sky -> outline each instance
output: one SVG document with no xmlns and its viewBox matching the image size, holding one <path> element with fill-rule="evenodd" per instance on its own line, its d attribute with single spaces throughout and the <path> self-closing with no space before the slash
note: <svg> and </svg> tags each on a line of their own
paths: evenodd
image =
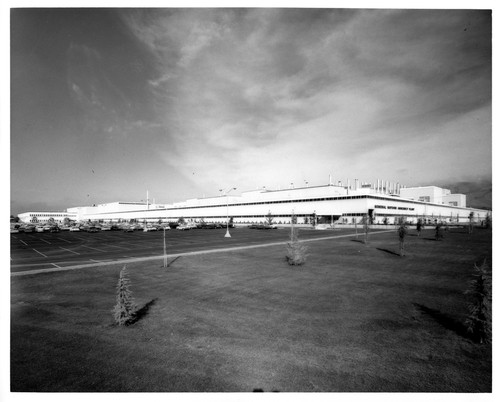
<svg viewBox="0 0 500 402">
<path fill-rule="evenodd" d="M 237 188 L 235 194 L 258 188 L 274 189 L 328 184 L 330 174 L 335 182 L 388 180 L 410 186 L 471 181 L 492 181 L 492 24 L 490 10 L 466 10 L 235 8 L 89 9 L 66 8 L 44 9 L 14 8 L 10 12 L 10 197 L 12 214 L 30 211 L 57 211 L 72 207 L 119 201 L 145 201 L 148 190 L 151 202 L 167 203 L 220 194 L 219 189 Z"/>
</svg>

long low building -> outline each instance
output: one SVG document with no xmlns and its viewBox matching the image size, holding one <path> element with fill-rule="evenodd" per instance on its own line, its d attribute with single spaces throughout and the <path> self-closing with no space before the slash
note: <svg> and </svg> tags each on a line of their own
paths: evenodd
<svg viewBox="0 0 500 402">
<path fill-rule="evenodd" d="M 403 216 L 410 222 L 415 222 L 419 219 L 424 219 L 430 223 L 437 221 L 455 223 L 468 223 L 471 217 L 476 222 L 484 221 L 491 211 L 466 207 L 466 196 L 462 194 L 452 194 L 449 190 L 434 186 L 405 188 L 396 184 L 381 182 L 370 184 L 361 184 L 356 180 L 353 185 L 340 183 L 280 190 L 269 190 L 264 188 L 245 192 L 239 195 L 229 194 L 214 197 L 198 198 L 171 204 L 151 204 L 147 202 L 117 202 L 81 207 L 68 208 L 66 214 L 79 221 L 122 222 L 130 221 L 173 222 L 182 218 L 187 221 L 226 222 L 228 218 L 232 218 L 235 224 L 242 224 L 262 222 L 271 217 L 276 224 L 290 224 L 293 215 L 297 218 L 297 223 L 327 223 L 346 224 L 359 223 L 367 215 L 372 223 L 394 223 Z M 28 213 L 20 215 L 21 220 L 25 221 L 25 217 Z"/>
<path fill-rule="evenodd" d="M 55 223 L 63 223 L 68 220 L 71 221 L 77 220 L 77 214 L 70 212 L 26 212 L 18 215 L 20 221 L 26 223 L 38 223 L 42 224 L 54 222 Z"/>
</svg>

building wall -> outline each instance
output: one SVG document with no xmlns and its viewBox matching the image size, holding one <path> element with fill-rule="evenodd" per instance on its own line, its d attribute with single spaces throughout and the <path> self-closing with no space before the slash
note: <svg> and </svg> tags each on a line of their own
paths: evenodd
<svg viewBox="0 0 500 402">
<path fill-rule="evenodd" d="M 301 197 L 294 198 L 282 194 L 273 196 L 266 194 L 267 201 L 256 197 L 234 197 L 226 201 L 225 197 L 217 197 L 206 205 L 202 203 L 176 204 L 163 209 L 135 211 L 98 212 L 94 210 L 89 214 L 85 215 L 85 220 L 128 220 L 132 219 L 156 221 L 176 221 L 181 217 L 188 220 L 204 220 L 208 222 L 225 222 L 228 217 L 233 217 L 235 223 L 256 222 L 265 221 L 267 215 L 271 214 L 275 220 L 284 223 L 289 223 L 292 213 L 299 217 L 299 221 L 313 215 L 325 217 L 342 222 L 348 217 L 351 224 L 353 218 L 360 220 L 366 215 L 371 213 L 377 223 L 381 223 L 385 217 L 390 218 L 391 223 L 396 219 L 403 216 L 410 222 L 416 222 L 418 218 L 424 218 L 431 221 L 438 220 L 450 222 L 467 222 L 469 214 L 473 210 L 477 219 L 484 219 L 488 211 L 467 208 L 453 207 L 448 205 L 414 201 L 395 196 L 362 194 L 358 195 L 327 197 L 317 197 L 318 193 L 313 193 L 316 197 L 311 197 L 306 193 L 301 193 Z"/>
<path fill-rule="evenodd" d="M 450 195 L 445 195 L 443 198 L 443 202 L 445 205 L 449 205 L 461 207 L 466 207 L 466 196 L 463 194 L 448 194 Z"/>
<path fill-rule="evenodd" d="M 422 187 L 400 188 L 400 197 L 410 199 L 417 201 L 428 202 L 438 204 L 448 203 L 446 201 L 447 198 L 452 196 L 450 190 L 434 186 L 426 186 Z M 461 205 L 457 206 L 465 206 L 465 198 L 464 200 L 465 195 L 459 195 L 462 197 L 456 198 L 452 198 L 452 201 L 456 202 L 460 201 Z"/>
</svg>

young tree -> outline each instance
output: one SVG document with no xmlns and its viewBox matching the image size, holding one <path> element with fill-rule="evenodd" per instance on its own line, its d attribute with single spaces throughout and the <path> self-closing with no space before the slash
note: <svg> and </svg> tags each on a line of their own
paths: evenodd
<svg viewBox="0 0 500 402">
<path fill-rule="evenodd" d="M 407 233 L 407 229 L 405 223 L 406 222 L 402 222 L 399 227 L 398 231 L 399 241 L 399 245 L 400 255 L 401 257 L 405 256 L 405 238 Z"/>
<path fill-rule="evenodd" d="M 419 237 L 421 233 L 421 231 L 423 228 L 423 223 L 421 218 L 420 217 L 417 221 L 416 227 L 418 234 Z"/>
<path fill-rule="evenodd" d="M 130 281 L 126 269 L 125 265 L 121 271 L 117 286 L 117 294 L 116 299 L 117 303 L 113 309 L 115 321 L 118 325 L 127 325 L 131 320 L 133 318 L 136 307 L 129 287 L 130 285 Z"/>
<path fill-rule="evenodd" d="M 486 216 L 485 217 L 485 228 L 487 229 L 491 228 L 491 225 L 492 221 L 490 212 L 487 212 Z"/>
<path fill-rule="evenodd" d="M 178 220 L 178 224 L 181 225 L 185 224 L 185 219 L 184 217 L 180 217 Z"/>
<path fill-rule="evenodd" d="M 442 240 L 443 236 L 441 228 L 442 225 L 441 222 L 439 222 L 436 224 L 435 231 L 435 240 L 440 241 L 438 240 Z"/>
<path fill-rule="evenodd" d="M 267 215 L 266 216 L 266 221 L 267 225 L 273 225 L 273 217 L 270 211 L 269 211 Z"/>
<path fill-rule="evenodd" d="M 369 231 L 369 217 L 368 215 L 364 215 L 362 219 L 364 234 L 364 243 L 367 244 L 368 244 Z"/>
<path fill-rule="evenodd" d="M 298 239 L 298 232 L 294 226 L 294 222 L 296 222 L 296 218 L 294 214 L 292 214 L 292 221 L 290 238 L 290 242 L 288 242 L 286 247 L 287 251 L 286 258 L 289 265 L 301 265 L 305 263 L 307 255 L 307 247 L 302 243 Z"/>
<path fill-rule="evenodd" d="M 473 230 L 473 226 L 474 212 L 471 211 L 469 215 L 469 222 L 468 233 L 471 234 L 472 234 Z"/>
<path fill-rule="evenodd" d="M 476 272 L 473 279 L 470 283 L 469 289 L 465 293 L 470 299 L 468 306 L 469 314 L 465 323 L 469 332 L 471 333 L 475 341 L 479 343 L 489 343 L 491 340 L 491 326 L 492 318 L 491 311 L 492 291 L 491 274 L 485 259 L 481 266 L 474 265 Z"/>
</svg>

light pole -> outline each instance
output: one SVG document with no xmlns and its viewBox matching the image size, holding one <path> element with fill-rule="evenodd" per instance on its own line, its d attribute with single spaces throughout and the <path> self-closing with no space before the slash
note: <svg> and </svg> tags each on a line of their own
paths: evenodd
<svg viewBox="0 0 500 402">
<path fill-rule="evenodd" d="M 229 217 L 228 210 L 229 212 L 228 205 L 228 193 L 233 190 L 236 190 L 236 188 L 231 188 L 227 190 L 220 189 L 219 191 L 224 191 L 224 194 L 226 197 L 226 203 L 227 211 L 226 209 L 227 215 L 227 228 L 226 233 L 224 237 L 231 237 L 230 233 L 229 232 Z"/>
<path fill-rule="evenodd" d="M 167 268 L 168 267 L 167 256 L 166 247 L 165 230 L 165 226 L 163 226 L 163 247 L 164 255 L 163 264 L 163 268 Z"/>
</svg>

